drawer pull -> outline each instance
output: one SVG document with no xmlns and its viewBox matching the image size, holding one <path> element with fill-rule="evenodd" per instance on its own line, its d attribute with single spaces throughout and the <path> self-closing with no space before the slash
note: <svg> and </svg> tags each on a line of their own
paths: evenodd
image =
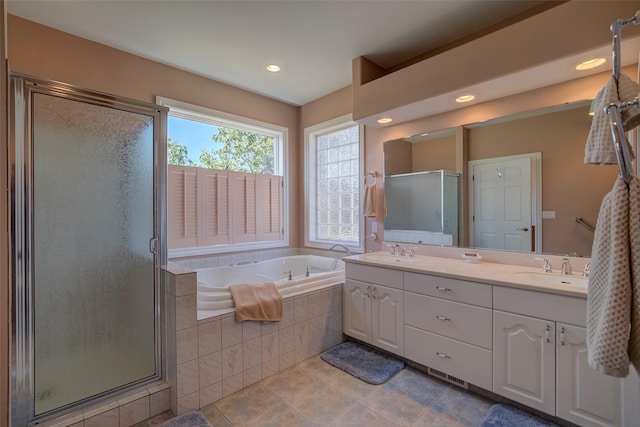
<svg viewBox="0 0 640 427">
<path fill-rule="evenodd" d="M 564 346 L 565 344 L 565 329 L 563 326 L 561 329 L 560 340 L 561 338 L 561 345 Z"/>
<path fill-rule="evenodd" d="M 438 286 L 436 286 L 436 289 L 442 292 L 448 292 L 452 290 L 450 288 L 446 288 Z"/>
<path fill-rule="evenodd" d="M 444 359 L 451 359 L 451 356 L 438 352 L 436 352 L 437 356 Z"/>
<path fill-rule="evenodd" d="M 550 341 L 550 326 L 548 325 L 546 326 L 545 335 L 545 339 L 548 344 Z"/>
<path fill-rule="evenodd" d="M 443 316 L 438 315 L 434 316 L 439 320 L 444 321 L 451 321 L 451 319 Z"/>
</svg>

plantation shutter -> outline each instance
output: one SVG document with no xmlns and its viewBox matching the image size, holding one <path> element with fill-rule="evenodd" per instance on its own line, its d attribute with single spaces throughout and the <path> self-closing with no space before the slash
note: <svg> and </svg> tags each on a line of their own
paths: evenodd
<svg viewBox="0 0 640 427">
<path fill-rule="evenodd" d="M 257 217 L 258 196 L 257 175 L 248 173 L 236 172 L 229 172 L 232 179 L 232 185 L 233 215 L 232 219 L 233 227 L 233 239 L 234 243 L 244 243 L 257 241 L 258 234 L 257 229 L 258 218 Z"/>
<path fill-rule="evenodd" d="M 202 168 L 198 168 L 198 181 L 200 184 L 200 206 L 202 214 L 201 217 L 202 221 L 200 225 L 201 232 L 198 237 L 198 246 L 204 246 L 228 244 L 232 243 L 231 234 L 231 206 L 229 186 L 229 172 L 220 170 Z"/>
<path fill-rule="evenodd" d="M 282 205 L 283 183 L 283 177 L 274 175 L 259 175 L 260 215 L 260 232 L 257 238 L 262 241 L 279 240 L 283 238 L 283 218 Z"/>
<path fill-rule="evenodd" d="M 170 249 L 190 248 L 264 241 L 275 241 L 283 239 L 283 176 L 255 174 L 176 165 L 168 165 L 167 205 L 168 244 Z"/>
<path fill-rule="evenodd" d="M 167 188 L 168 218 L 168 245 L 172 248 L 184 248 L 197 246 L 198 242 L 198 197 L 197 168 L 193 167 L 173 165 L 168 165 Z"/>
</svg>

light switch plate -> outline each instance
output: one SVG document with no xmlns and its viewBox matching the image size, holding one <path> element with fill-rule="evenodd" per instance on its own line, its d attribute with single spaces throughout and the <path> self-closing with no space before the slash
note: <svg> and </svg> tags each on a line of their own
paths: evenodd
<svg viewBox="0 0 640 427">
<path fill-rule="evenodd" d="M 378 231 L 378 225 L 377 221 L 373 221 L 371 225 L 372 233 L 377 233 Z"/>
<path fill-rule="evenodd" d="M 542 211 L 542 218 L 545 219 L 555 219 L 556 217 L 556 211 Z"/>
</svg>

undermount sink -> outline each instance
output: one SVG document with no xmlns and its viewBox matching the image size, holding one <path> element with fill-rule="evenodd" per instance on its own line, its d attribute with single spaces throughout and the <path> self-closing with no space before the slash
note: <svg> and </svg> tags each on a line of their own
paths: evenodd
<svg viewBox="0 0 640 427">
<path fill-rule="evenodd" d="M 542 282 L 548 284 L 563 285 L 576 286 L 587 289 L 588 284 L 588 279 L 584 277 L 573 275 L 560 275 L 551 273 L 535 272 L 515 272 L 514 274 L 533 281 Z"/>
<path fill-rule="evenodd" d="M 371 255 L 365 255 L 364 258 L 369 260 L 386 262 L 395 263 L 408 263 L 415 262 L 415 258 L 410 257 L 406 256 L 402 256 L 378 254 L 373 254 Z"/>
</svg>

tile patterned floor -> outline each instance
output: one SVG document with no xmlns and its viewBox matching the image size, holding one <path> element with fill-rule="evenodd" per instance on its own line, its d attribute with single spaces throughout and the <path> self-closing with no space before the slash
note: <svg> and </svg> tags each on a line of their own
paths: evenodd
<svg viewBox="0 0 640 427">
<path fill-rule="evenodd" d="M 310 426 L 350 426 L 359 427 L 416 426 L 476 427 L 494 402 L 488 399 L 442 381 L 407 366 L 383 385 L 370 385 L 326 363 L 317 355 L 249 387 L 239 391 L 201 410 L 214 427 L 239 426 L 281 427 Z M 170 418 L 168 414 L 162 414 L 144 423 L 145 427 L 156 426 Z"/>
</svg>

